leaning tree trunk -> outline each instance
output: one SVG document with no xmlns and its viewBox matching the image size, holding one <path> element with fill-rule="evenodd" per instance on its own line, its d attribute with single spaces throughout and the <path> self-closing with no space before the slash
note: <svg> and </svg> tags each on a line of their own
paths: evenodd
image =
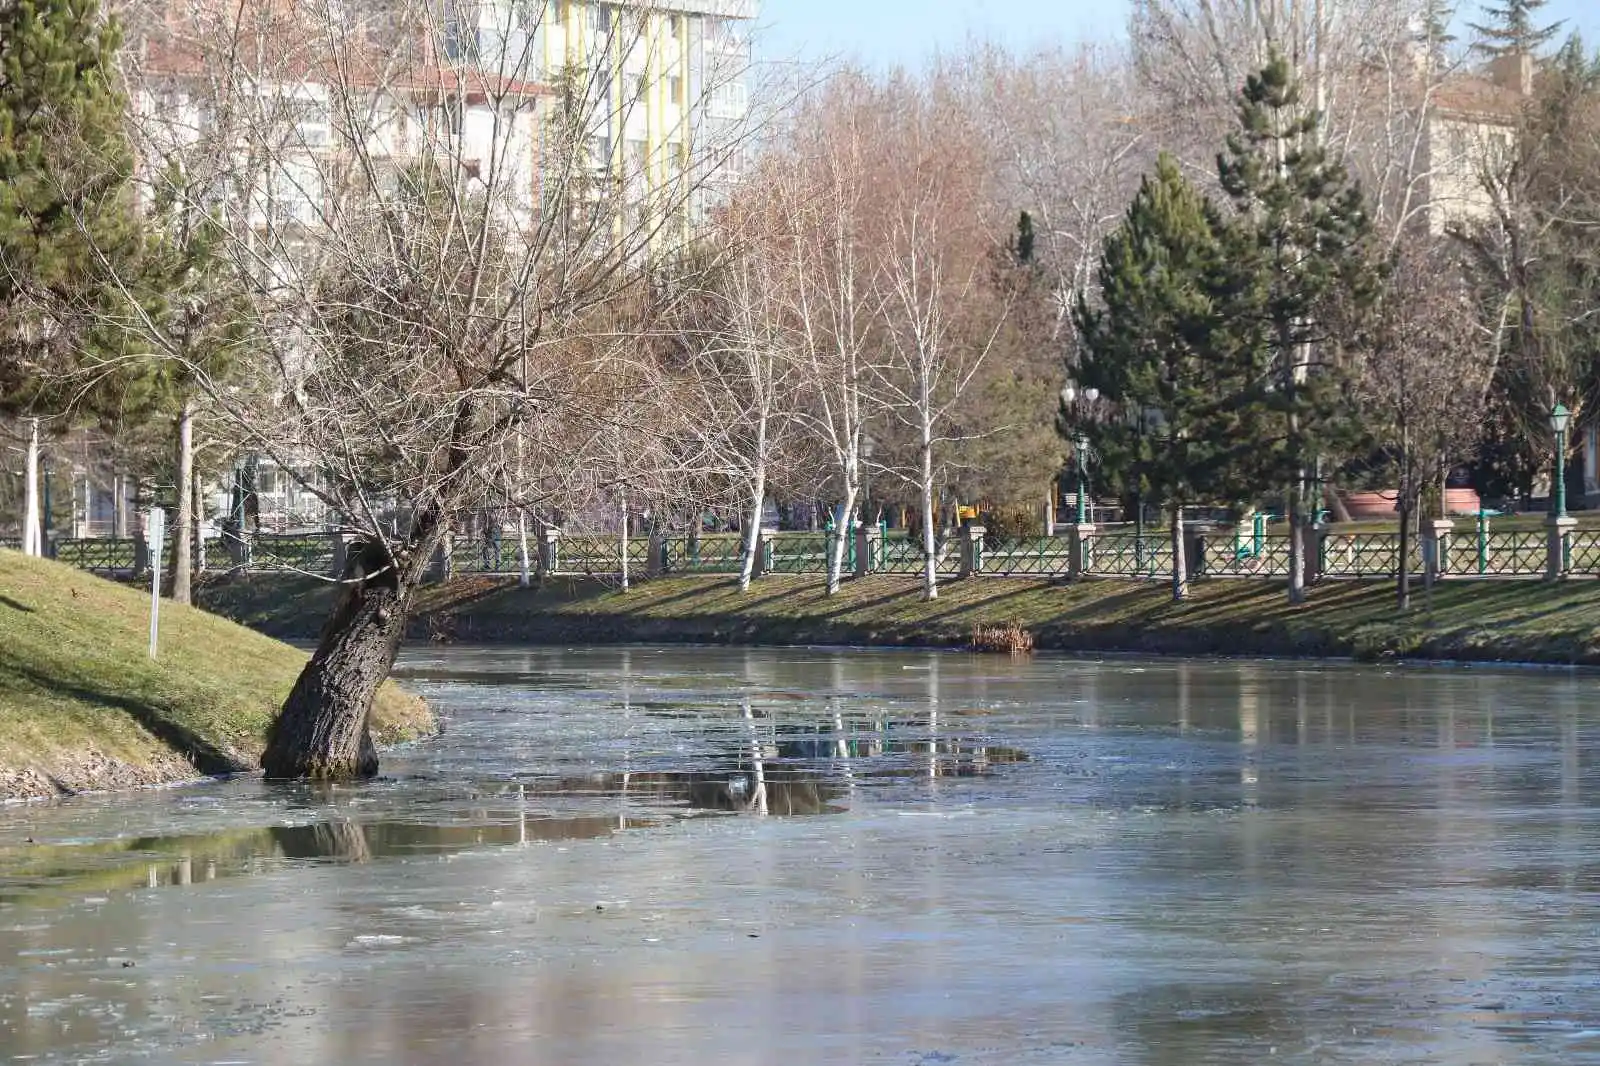
<svg viewBox="0 0 1600 1066">
<path fill-rule="evenodd" d="M 379 764 L 367 721 L 378 689 L 390 673 L 404 631 L 412 594 L 424 569 L 413 560 L 429 558 L 438 536 L 437 531 L 412 538 L 413 565 L 401 567 L 381 545 L 365 541 L 350 546 L 342 598 L 324 627 L 312 659 L 301 672 L 269 732 L 261 764 L 267 778 L 349 779 L 375 776 Z"/>
<path fill-rule="evenodd" d="M 756 466 L 749 502 L 750 506 L 743 539 L 739 586 L 740 592 L 747 592 L 751 584 L 758 555 L 763 549 L 762 536 L 762 526 L 766 489 L 766 466 L 764 460 L 758 460 Z"/>
<path fill-rule="evenodd" d="M 846 486 L 845 499 L 832 543 L 828 545 L 828 551 L 826 585 L 826 594 L 830 596 L 837 594 L 841 586 L 846 547 L 846 539 L 854 533 L 851 527 L 854 516 L 858 492 L 857 486 L 852 483 Z"/>
</svg>

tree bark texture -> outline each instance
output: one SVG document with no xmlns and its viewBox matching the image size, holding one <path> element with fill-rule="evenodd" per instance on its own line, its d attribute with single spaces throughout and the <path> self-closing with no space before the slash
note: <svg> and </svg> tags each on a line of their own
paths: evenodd
<svg viewBox="0 0 1600 1066">
<path fill-rule="evenodd" d="M 922 533 L 924 557 L 923 574 L 923 599 L 930 602 L 938 597 L 937 558 L 937 543 L 934 525 L 934 495 L 931 428 L 924 419 L 921 449 L 920 489 L 923 529 Z"/>
<path fill-rule="evenodd" d="M 186 398 L 181 408 L 178 419 L 177 457 L 178 461 L 177 485 L 178 497 L 174 533 L 174 552 L 172 570 L 171 597 L 175 603 L 187 605 L 191 603 L 191 589 L 195 506 L 194 483 L 193 425 L 194 403 L 192 399 Z"/>
<path fill-rule="evenodd" d="M 380 545 L 359 541 L 349 549 L 343 597 L 324 627 L 313 656 L 296 681 L 277 719 L 271 726 L 261 764 L 267 779 L 343 779 L 371 777 L 377 773 L 378 761 L 368 722 L 371 707 L 379 687 L 389 675 L 404 631 L 412 592 L 421 575 L 417 565 L 401 570 Z M 425 561 L 438 537 L 423 536 L 421 543 L 413 542 Z"/>
<path fill-rule="evenodd" d="M 1188 578 L 1183 521 L 1183 508 L 1181 504 L 1175 504 L 1172 509 L 1170 524 L 1170 531 L 1172 551 L 1172 597 L 1175 602 L 1183 602 L 1188 596 Z"/>
<path fill-rule="evenodd" d="M 757 464 L 751 492 L 750 509 L 745 529 L 739 581 L 740 592 L 748 591 L 753 577 L 757 555 L 762 549 L 761 533 L 765 496 L 766 467 L 764 461 Z"/>
<path fill-rule="evenodd" d="M 1411 577 L 1408 562 L 1411 540 L 1412 517 L 1414 508 L 1409 498 L 1404 498 L 1399 505 L 1398 563 L 1397 570 L 1397 608 L 1402 611 L 1409 610 L 1411 601 Z"/>
<path fill-rule="evenodd" d="M 837 593 L 841 586 L 847 539 L 851 534 L 851 525 L 854 515 L 858 492 L 857 485 L 853 482 L 847 486 L 844 502 L 832 542 L 829 546 L 828 568 L 826 582 L 826 594 L 831 596 Z"/>
<path fill-rule="evenodd" d="M 25 455 L 25 501 L 21 551 L 27 556 L 40 556 L 44 554 L 42 542 L 42 525 L 39 481 L 40 456 L 39 433 L 39 420 L 34 418 L 30 420 L 30 433 Z"/>
</svg>

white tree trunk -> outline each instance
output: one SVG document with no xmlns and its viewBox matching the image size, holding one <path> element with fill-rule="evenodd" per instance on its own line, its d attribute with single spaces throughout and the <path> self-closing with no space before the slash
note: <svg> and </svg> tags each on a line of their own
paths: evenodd
<svg viewBox="0 0 1600 1066">
<path fill-rule="evenodd" d="M 752 580 L 757 553 L 761 550 L 761 529 L 765 498 L 766 465 L 759 460 L 756 466 L 751 495 L 751 507 L 746 525 L 739 583 L 740 591 L 748 591 Z"/>
<path fill-rule="evenodd" d="M 192 524 L 197 571 L 203 574 L 207 571 L 206 547 L 203 534 L 204 514 L 202 477 L 196 467 L 190 479 L 193 503 L 193 519 Z"/>
<path fill-rule="evenodd" d="M 39 480 L 39 419 L 30 419 L 30 434 L 26 454 L 25 487 L 25 504 L 22 537 L 22 550 L 25 555 L 38 556 L 43 554 Z"/>
<path fill-rule="evenodd" d="M 178 423 L 178 465 L 177 480 L 178 500 L 175 521 L 174 553 L 171 596 L 174 602 L 187 605 L 191 603 L 193 532 L 195 505 L 194 490 L 193 422 L 194 400 L 186 398 L 180 411 Z"/>
<path fill-rule="evenodd" d="M 1301 495 L 1304 479 L 1302 475 L 1290 493 L 1288 511 L 1290 543 L 1289 588 L 1289 602 L 1296 605 L 1306 602 L 1305 564 L 1306 560 L 1306 542 Z"/>
<path fill-rule="evenodd" d="M 517 514 L 517 526 L 519 561 L 519 587 L 528 588 L 531 584 L 531 568 L 526 515 L 524 511 L 519 508 Z"/>
<path fill-rule="evenodd" d="M 1172 567 L 1172 594 L 1174 602 L 1181 602 L 1187 598 L 1189 589 L 1183 525 L 1183 508 L 1180 504 L 1173 507 L 1171 519 Z"/>
<path fill-rule="evenodd" d="M 629 518 L 625 491 L 621 497 L 620 509 L 621 513 L 621 521 L 619 547 L 620 551 L 621 583 L 621 588 L 625 591 L 630 589 L 629 547 Z"/>
<path fill-rule="evenodd" d="M 850 534 L 858 493 L 857 484 L 851 483 L 847 489 L 840 519 L 835 531 L 834 542 L 830 545 L 829 552 L 826 592 L 830 597 L 837 593 L 841 585 L 846 542 Z"/>
<path fill-rule="evenodd" d="M 921 453 L 920 487 L 923 528 L 923 547 L 924 553 L 923 576 L 923 599 L 929 601 L 936 599 L 938 595 L 936 547 L 936 532 L 934 524 L 934 494 L 932 452 L 932 444 L 928 426 L 925 421 Z"/>
</svg>

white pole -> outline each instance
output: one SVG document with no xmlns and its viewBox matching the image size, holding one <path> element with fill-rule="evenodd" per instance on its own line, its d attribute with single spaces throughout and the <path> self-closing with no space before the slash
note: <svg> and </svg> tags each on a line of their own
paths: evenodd
<svg viewBox="0 0 1600 1066">
<path fill-rule="evenodd" d="M 151 557 L 154 562 L 151 568 L 152 574 L 150 623 L 149 634 L 149 657 L 154 660 L 157 656 L 161 577 L 163 557 L 164 511 L 158 508 L 153 508 L 149 513 L 148 541 Z"/>
<path fill-rule="evenodd" d="M 41 543 L 42 538 L 39 487 L 39 420 L 34 418 L 30 420 L 30 435 L 26 456 L 25 487 L 25 507 L 22 546 L 23 555 L 39 556 L 43 554 Z"/>
</svg>

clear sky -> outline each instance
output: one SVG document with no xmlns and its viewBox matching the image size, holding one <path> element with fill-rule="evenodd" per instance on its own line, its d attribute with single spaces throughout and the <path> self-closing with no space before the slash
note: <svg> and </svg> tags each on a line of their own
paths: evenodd
<svg viewBox="0 0 1600 1066">
<path fill-rule="evenodd" d="M 1087 36 L 1107 37 L 1121 33 L 1126 14 L 1125 0 L 760 0 L 763 52 L 770 59 L 850 56 L 876 66 L 901 63 L 913 65 L 938 49 L 955 49 L 969 36 L 999 40 L 1020 48 L 1055 41 L 1071 41 Z M 1595 0 L 1550 0 L 1543 10 L 1552 19 L 1566 19 L 1569 28 L 1579 28 L 1593 45 L 1600 45 L 1600 3 Z M 1468 0 L 1459 9 L 1466 15 L 1475 15 L 1479 4 Z"/>
</svg>

